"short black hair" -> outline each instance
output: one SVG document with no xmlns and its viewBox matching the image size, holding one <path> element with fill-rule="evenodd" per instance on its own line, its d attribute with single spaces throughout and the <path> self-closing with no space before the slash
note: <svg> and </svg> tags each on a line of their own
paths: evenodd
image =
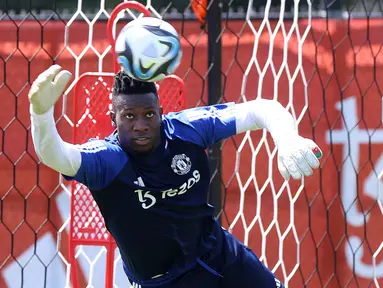
<svg viewBox="0 0 383 288">
<path fill-rule="evenodd" d="M 154 82 L 145 82 L 136 80 L 132 78 L 126 73 L 124 71 L 120 71 L 115 75 L 114 80 L 114 84 L 112 94 L 113 98 L 121 94 L 129 95 L 130 94 L 141 94 L 152 93 L 156 95 L 158 97 L 156 86 Z"/>
</svg>

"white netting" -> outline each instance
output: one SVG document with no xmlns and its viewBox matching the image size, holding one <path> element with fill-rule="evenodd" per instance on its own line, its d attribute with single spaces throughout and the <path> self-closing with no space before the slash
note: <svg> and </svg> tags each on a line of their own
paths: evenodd
<svg viewBox="0 0 383 288">
<path fill-rule="evenodd" d="M 295 228 L 294 210 L 296 202 L 299 198 L 303 189 L 304 182 L 298 187 L 292 190 L 286 181 L 278 187 L 272 182 L 275 175 L 274 163 L 277 151 L 275 147 L 270 146 L 265 133 L 258 143 L 253 143 L 250 137 L 249 131 L 240 144 L 237 151 L 239 160 L 244 146 L 248 144 L 252 152 L 251 175 L 245 179 L 239 172 L 240 161 L 236 168 L 235 173 L 240 189 L 240 206 L 237 214 L 229 228 L 231 232 L 241 219 L 244 231 L 244 244 L 249 245 L 250 232 L 257 222 L 262 238 L 261 253 L 257 255 L 273 272 L 280 268 L 283 273 L 282 281 L 287 285 L 292 276 L 296 273 L 300 263 L 299 237 Z M 275 26 L 271 27 L 269 16 L 271 2 L 267 1 L 264 18 L 259 27 L 254 27 L 250 16 L 251 8 L 247 11 L 246 22 L 255 36 L 252 56 L 246 68 L 243 79 L 241 91 L 243 101 L 249 100 L 246 94 L 247 82 L 252 81 L 251 70 L 255 70 L 259 77 L 256 98 L 265 98 L 264 82 L 266 74 L 271 72 L 274 86 L 272 98 L 280 101 L 279 82 L 283 74 L 288 78 L 289 87 L 282 87 L 284 95 L 288 95 L 288 103 L 285 107 L 290 110 L 298 126 L 308 106 L 306 77 L 302 64 L 302 46 L 311 27 L 311 10 L 309 6 L 307 17 L 307 26 L 301 32 L 298 25 L 299 7 L 299 1 L 295 1 L 292 23 L 286 29 L 284 21 L 285 2 L 281 0 L 280 15 Z M 253 181 L 258 205 L 253 219 L 246 219 L 243 204 L 246 200 L 246 192 Z M 278 220 L 278 201 L 283 193 L 287 193 L 290 204 L 288 213 L 290 220 L 287 227 L 280 227 Z M 273 197 L 273 209 L 274 213 L 272 221 L 268 223 L 262 220 L 261 206 L 263 194 L 271 192 Z M 256 172 L 257 156 L 261 149 L 265 150 L 268 156 L 268 163 L 264 165 L 268 168 L 267 178 L 263 181 L 257 181 Z M 296 255 L 292 255 L 295 263 L 294 267 L 286 268 L 284 261 L 285 238 L 289 235 L 294 238 Z M 278 249 L 278 260 L 273 262 L 268 261 L 266 250 L 270 249 L 267 242 L 268 235 L 273 228 L 277 232 L 278 245 L 273 245 L 271 249 Z M 293 101 L 295 83 L 300 76 L 305 93 L 304 102 L 301 107 L 294 107 Z M 266 33 L 268 37 L 268 56 L 266 62 L 260 64 L 259 55 L 259 45 Z M 275 45 L 277 37 L 283 37 L 283 58 L 281 63 L 273 63 L 273 56 L 277 54 L 281 48 Z M 288 56 L 290 49 L 295 43 L 297 47 L 297 63 L 288 63 Z M 249 1 L 250 8 L 253 1 Z M 292 36 L 296 37 L 291 41 Z"/>
<path fill-rule="evenodd" d="M 261 259 L 274 271 L 281 269 L 283 277 L 280 278 L 287 284 L 293 275 L 298 271 L 300 255 L 299 241 L 294 222 L 294 211 L 295 203 L 302 193 L 303 183 L 292 189 L 286 182 L 279 186 L 273 183 L 274 170 L 273 165 L 276 154 L 274 146 L 270 145 L 265 133 L 259 142 L 248 134 L 238 138 L 237 165 L 233 171 L 238 187 L 240 198 L 236 207 L 236 216 L 230 221 L 229 230 L 234 232 L 234 227 L 241 227 L 242 232 L 235 232 L 247 246 L 249 243 L 250 233 L 257 224 L 262 242 L 257 253 Z M 308 10 L 308 19 L 302 32 L 298 24 L 298 13 L 299 1 L 295 2 L 292 22 L 286 27 L 284 20 L 285 9 L 283 0 L 280 12 L 279 19 L 271 24 L 269 17 L 271 6 L 271 1 L 267 1 L 263 20 L 255 23 L 251 20 L 253 4 L 251 0 L 248 5 L 248 11 L 242 25 L 246 25 L 249 29 L 244 38 L 255 37 L 251 57 L 247 60 L 246 69 L 243 74 L 241 88 L 234 101 L 241 95 L 241 101 L 246 101 L 255 97 L 263 97 L 266 73 L 272 73 L 274 91 L 272 97 L 278 99 L 279 90 L 281 77 L 286 77 L 289 84 L 283 91 L 288 97 L 287 106 L 299 123 L 307 108 L 307 85 L 304 70 L 302 64 L 302 47 L 311 25 L 311 9 Z M 105 55 L 110 52 L 110 46 L 106 46 L 104 50 L 98 51 L 91 45 L 98 45 L 94 37 L 93 28 L 99 16 L 104 15 L 109 16 L 105 10 L 103 0 L 100 4 L 100 10 L 91 21 L 83 12 L 79 1 L 78 9 L 71 19 L 67 24 L 68 30 L 75 20 L 82 17 L 89 26 L 87 44 L 76 53 L 71 47 L 70 36 L 66 33 L 66 44 L 68 50 L 75 60 L 75 78 L 81 76 L 82 59 L 90 50 L 98 57 L 97 72 L 104 72 L 105 62 Z M 99 248 L 87 248 L 88 253 L 96 255 L 92 262 L 82 248 L 77 255 L 89 281 L 93 286 L 100 281 L 92 281 L 91 276 L 104 274 L 105 258 L 101 257 L 102 252 L 96 253 Z M 289 222 L 287 226 L 281 227 L 278 220 L 278 200 L 284 192 L 288 194 L 289 208 Z M 183 45 L 190 45 L 194 49 L 198 49 L 206 39 L 206 34 L 202 31 L 194 30 L 198 32 L 190 35 L 183 35 Z M 263 195 L 272 192 L 274 214 L 272 221 L 264 221 L 262 215 Z M 268 171 L 266 179 L 257 179 L 256 175 L 258 154 L 262 151 L 267 153 L 268 159 Z M 289 235 L 295 240 L 288 245 L 295 245 L 289 249 L 294 251 L 294 267 L 288 267 L 284 266 L 284 249 L 286 249 L 285 240 Z M 293 102 L 294 89 L 297 78 L 299 77 L 305 92 L 302 107 L 294 107 Z M 241 169 L 247 164 L 240 162 L 241 154 L 246 155 L 243 150 L 250 148 L 252 157 L 251 170 L 251 175 L 241 174 Z M 226 43 L 229 38 L 235 36 L 241 41 L 241 30 L 223 36 L 223 49 L 239 49 L 238 44 Z M 181 77 L 185 76 L 186 83 L 193 81 L 193 71 L 196 75 L 207 73 L 193 68 L 184 74 L 178 73 Z M 254 77 L 258 77 L 257 93 L 247 93 L 248 82 L 253 81 Z M 277 261 L 268 261 L 267 249 L 278 249 Z M 297 58 L 296 63 L 288 63 L 289 49 L 294 48 L 297 52 Z M 256 210 L 254 217 L 250 217 L 251 213 L 245 212 L 244 202 L 250 201 L 250 208 Z M 273 62 L 273 56 L 283 50 L 283 60 L 279 63 Z M 145 5 L 156 17 L 162 17 L 152 6 L 149 0 Z M 267 42 L 268 53 L 262 51 L 262 55 L 268 55 L 267 60 L 259 56 L 261 44 L 265 48 Z M 272 244 L 268 245 L 269 234 L 273 229 L 276 234 L 272 238 Z M 188 104 L 192 106 L 198 105 L 198 101 L 190 100 Z M 251 197 L 246 196 L 251 193 L 255 193 L 257 201 Z M 206 101 L 205 95 L 198 96 L 199 100 Z M 275 46 L 277 38 L 279 44 L 283 43 L 283 47 Z M 226 72 L 229 76 L 232 68 L 228 67 Z M 227 208 L 230 213 L 234 208 Z M 71 91 L 72 87 L 69 87 L 67 94 Z M 131 17 L 135 15 L 128 13 Z M 237 222 L 241 221 L 242 226 Z M 189 70 L 189 67 L 183 69 Z M 228 65 L 224 62 L 224 66 Z"/>
</svg>

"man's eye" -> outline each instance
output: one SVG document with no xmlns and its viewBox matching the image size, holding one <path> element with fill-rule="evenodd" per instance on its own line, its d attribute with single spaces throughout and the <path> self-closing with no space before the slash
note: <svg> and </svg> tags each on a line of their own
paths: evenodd
<svg viewBox="0 0 383 288">
<path fill-rule="evenodd" d="M 126 117 L 128 119 L 133 119 L 134 117 L 134 115 L 132 114 L 127 114 Z"/>
<path fill-rule="evenodd" d="M 154 116 L 154 113 L 153 112 L 149 112 L 145 115 L 149 118 L 150 118 Z"/>
</svg>

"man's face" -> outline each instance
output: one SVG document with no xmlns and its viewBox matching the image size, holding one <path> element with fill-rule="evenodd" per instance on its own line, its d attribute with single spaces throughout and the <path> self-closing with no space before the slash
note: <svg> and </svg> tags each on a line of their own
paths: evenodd
<svg viewBox="0 0 383 288">
<path fill-rule="evenodd" d="M 162 107 L 159 107 L 159 102 L 157 96 L 151 92 L 146 94 L 134 95 L 126 95 L 122 94 L 118 95 L 114 102 L 114 111 L 111 115 L 113 121 L 117 128 L 118 133 L 121 146 L 127 150 L 136 153 L 150 153 L 158 146 L 161 141 L 160 131 L 162 111 Z"/>
</svg>

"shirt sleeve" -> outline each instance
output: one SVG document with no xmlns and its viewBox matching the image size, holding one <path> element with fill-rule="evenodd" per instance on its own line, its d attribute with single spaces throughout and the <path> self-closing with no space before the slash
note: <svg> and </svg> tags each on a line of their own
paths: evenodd
<svg viewBox="0 0 383 288">
<path fill-rule="evenodd" d="M 81 164 L 81 155 L 75 145 L 63 141 L 57 131 L 53 115 L 53 107 L 43 114 L 35 114 L 31 105 L 30 107 L 31 119 L 31 133 L 34 147 L 37 155 L 42 163 L 43 163 L 57 172 L 71 176 L 76 174 Z"/>
<path fill-rule="evenodd" d="M 220 104 L 183 110 L 184 111 L 169 113 L 163 117 L 165 132 L 170 139 L 178 138 L 182 140 L 194 143 L 203 147 L 206 149 L 211 145 L 236 134 L 235 107 L 235 103 L 227 103 L 225 104 Z"/>
<path fill-rule="evenodd" d="M 234 105 L 236 106 L 236 134 L 261 129 L 266 129 L 271 135 L 277 147 L 285 140 L 290 138 L 294 135 L 298 135 L 298 132 L 295 120 L 285 107 L 284 107 L 276 100 L 258 99 Z"/>
<path fill-rule="evenodd" d="M 80 145 L 75 145 L 80 152 L 81 156 L 81 165 L 75 176 L 71 177 L 66 175 L 63 175 L 66 180 L 75 180 L 83 184 L 92 190 L 99 190 L 107 186 L 110 182 L 114 180 L 127 162 L 127 157 L 119 145 L 114 145 L 102 140 L 95 139 Z"/>
</svg>

